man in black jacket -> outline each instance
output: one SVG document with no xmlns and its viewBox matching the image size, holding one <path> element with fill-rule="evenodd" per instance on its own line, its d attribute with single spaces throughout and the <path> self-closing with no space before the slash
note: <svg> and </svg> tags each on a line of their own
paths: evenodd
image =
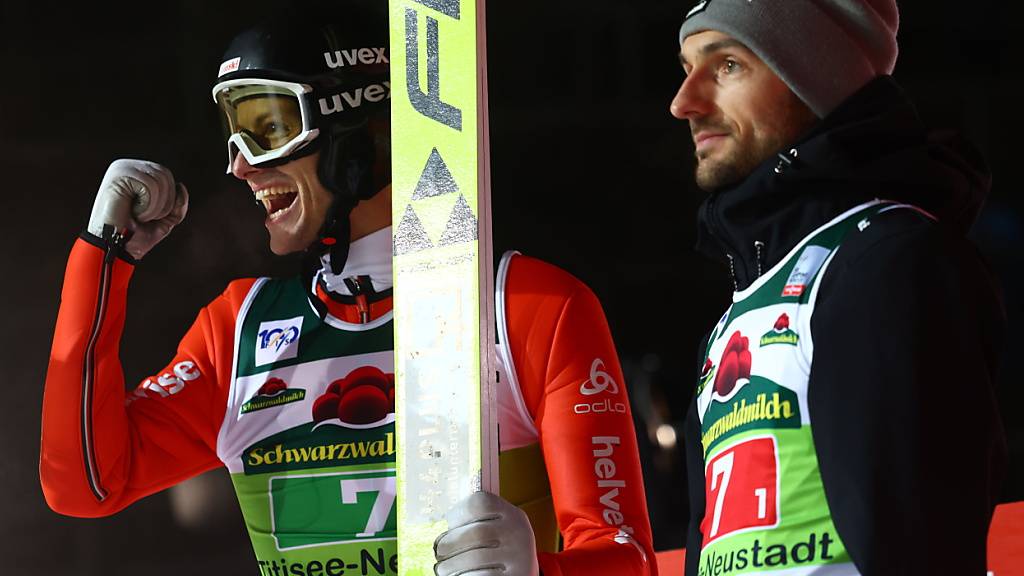
<svg viewBox="0 0 1024 576">
<path fill-rule="evenodd" d="M 690 10 L 680 32 L 681 56 L 686 77 L 671 105 L 672 115 L 689 122 L 695 142 L 697 184 L 712 193 L 700 208 L 698 249 L 729 263 L 735 285 L 733 303 L 708 337 L 694 401 L 688 412 L 686 440 L 692 515 L 687 544 L 687 574 L 985 574 L 986 537 L 1005 462 L 1005 443 L 995 401 L 995 376 L 1006 324 L 996 282 L 966 235 L 989 189 L 989 174 L 977 151 L 956 136 L 928 133 L 891 74 L 896 61 L 898 16 L 895 0 L 706 0 Z"/>
</svg>

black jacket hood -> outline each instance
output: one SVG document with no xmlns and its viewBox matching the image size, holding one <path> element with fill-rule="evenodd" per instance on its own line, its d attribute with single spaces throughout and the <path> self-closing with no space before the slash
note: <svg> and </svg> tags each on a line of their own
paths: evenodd
<svg viewBox="0 0 1024 576">
<path fill-rule="evenodd" d="M 877 197 L 916 205 L 936 217 L 941 225 L 953 227 L 965 235 L 975 220 L 988 193 L 991 179 L 989 169 L 978 151 L 955 132 L 929 132 L 923 127 L 911 102 L 892 78 L 880 75 L 817 124 L 793 146 L 761 164 L 741 184 L 712 193 L 700 206 L 697 249 L 714 258 L 730 261 L 737 290 L 742 290 L 786 255 L 806 235 L 848 209 Z"/>
</svg>

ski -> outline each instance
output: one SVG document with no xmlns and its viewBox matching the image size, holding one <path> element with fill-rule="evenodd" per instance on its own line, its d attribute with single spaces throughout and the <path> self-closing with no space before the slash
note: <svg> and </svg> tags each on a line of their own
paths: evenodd
<svg viewBox="0 0 1024 576">
<path fill-rule="evenodd" d="M 444 516 L 450 506 L 477 490 L 498 491 L 492 256 L 490 222 L 484 0 L 390 0 L 391 37 L 395 360 L 396 376 L 398 547 L 402 575 L 433 575 L 433 541 L 448 527 Z"/>
</svg>

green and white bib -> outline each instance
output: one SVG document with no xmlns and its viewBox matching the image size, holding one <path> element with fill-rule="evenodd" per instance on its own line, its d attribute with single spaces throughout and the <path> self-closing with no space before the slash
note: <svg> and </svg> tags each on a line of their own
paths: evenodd
<svg viewBox="0 0 1024 576">
<path fill-rule="evenodd" d="M 328 315 L 321 321 L 309 305 L 305 291 L 297 279 L 257 280 L 239 311 L 235 338 L 234 371 L 225 416 L 218 438 L 218 455 L 230 472 L 262 576 L 393 576 L 398 574 L 396 531 L 396 447 L 393 396 L 382 396 L 375 390 L 392 391 L 394 382 L 393 324 L 391 311 L 367 324 L 352 324 Z M 506 316 L 499 312 L 498 327 L 503 337 L 498 349 L 500 379 L 498 416 L 502 450 L 500 457 L 502 497 L 524 510 L 530 518 L 539 551 L 556 552 L 561 544 L 538 433 L 524 404 L 508 346 Z M 498 277 L 499 294 L 507 273 L 507 254 Z"/>
<path fill-rule="evenodd" d="M 263 576 L 397 575 L 394 398 L 387 392 L 393 385 L 394 362 L 391 312 L 368 324 L 348 324 L 329 316 L 322 322 L 311 308 L 299 280 L 258 280 L 240 311 L 237 329 L 233 381 L 218 442 L 218 454 L 229 470 Z"/>
<path fill-rule="evenodd" d="M 813 417 L 808 407 L 808 385 L 814 350 L 810 325 L 822 277 L 843 240 L 851 231 L 868 226 L 872 215 L 903 206 L 875 201 L 852 208 L 805 237 L 785 258 L 746 289 L 734 294 L 733 303 L 710 335 L 705 362 L 697 390 L 697 404 L 705 466 L 705 513 L 701 528 L 703 539 L 698 573 L 702 576 L 745 574 L 802 575 L 858 575 L 832 520 L 822 483 L 812 435 Z"/>
</svg>

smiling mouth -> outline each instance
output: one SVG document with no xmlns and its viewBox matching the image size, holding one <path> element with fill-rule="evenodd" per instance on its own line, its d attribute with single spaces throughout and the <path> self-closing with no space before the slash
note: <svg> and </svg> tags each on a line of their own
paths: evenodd
<svg viewBox="0 0 1024 576">
<path fill-rule="evenodd" d="M 272 217 L 292 206 L 297 198 L 297 191 L 284 187 L 270 187 L 254 193 L 256 199 L 262 202 L 268 215 Z"/>
<path fill-rule="evenodd" d="M 728 134 L 722 133 L 716 133 L 712 134 L 703 134 L 698 137 L 695 141 L 695 145 L 699 145 L 704 142 L 709 140 L 713 140 L 725 137 Z"/>
<path fill-rule="evenodd" d="M 725 134 L 714 134 L 712 135 L 702 136 L 699 140 L 695 142 L 695 155 L 698 160 L 702 160 L 710 154 L 713 148 L 717 148 L 717 145 L 726 139 L 727 135 Z"/>
</svg>

